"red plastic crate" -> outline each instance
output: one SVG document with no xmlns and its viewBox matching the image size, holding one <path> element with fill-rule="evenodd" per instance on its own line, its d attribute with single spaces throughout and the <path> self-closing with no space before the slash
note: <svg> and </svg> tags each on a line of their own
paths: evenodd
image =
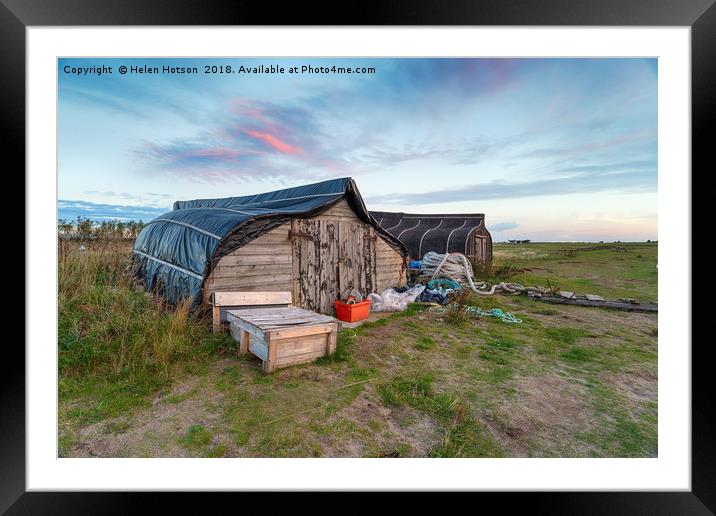
<svg viewBox="0 0 716 516">
<path fill-rule="evenodd" d="M 347 304 L 340 301 L 335 301 L 336 318 L 345 322 L 356 322 L 368 318 L 370 310 L 371 302 L 370 300 L 365 300 L 361 302 L 352 304 Z"/>
</svg>

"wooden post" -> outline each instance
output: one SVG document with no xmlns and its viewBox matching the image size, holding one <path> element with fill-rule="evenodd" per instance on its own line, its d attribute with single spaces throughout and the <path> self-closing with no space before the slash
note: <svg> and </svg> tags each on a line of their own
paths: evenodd
<svg viewBox="0 0 716 516">
<path fill-rule="evenodd" d="M 263 364 L 263 369 L 265 373 L 273 372 L 276 367 L 277 349 L 279 346 L 271 342 L 271 338 L 267 331 L 265 339 L 267 347 L 267 357 Z"/>
<path fill-rule="evenodd" d="M 212 311 L 212 329 L 213 333 L 218 333 L 221 329 L 221 310 L 220 306 L 213 306 Z"/>
<path fill-rule="evenodd" d="M 240 334 L 239 353 L 244 353 L 248 352 L 249 346 L 249 342 L 250 336 L 249 332 L 246 331 L 242 329 Z"/>
<path fill-rule="evenodd" d="M 336 351 L 337 343 L 337 332 L 334 328 L 334 330 L 327 334 L 327 354 L 331 354 L 335 352 Z"/>
</svg>

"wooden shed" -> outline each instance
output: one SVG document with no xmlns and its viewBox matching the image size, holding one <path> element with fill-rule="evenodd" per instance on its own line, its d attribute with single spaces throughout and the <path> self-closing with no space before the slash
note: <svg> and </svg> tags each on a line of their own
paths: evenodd
<svg viewBox="0 0 716 516">
<path fill-rule="evenodd" d="M 480 213 L 466 214 L 416 214 L 397 212 L 386 212 L 372 211 L 372 215 L 380 226 L 400 240 L 408 249 L 411 259 L 419 260 L 428 252 L 433 251 L 441 254 L 455 252 L 463 254 L 473 261 L 481 263 L 490 263 L 492 259 L 492 238 L 485 225 L 485 215 Z"/>
<path fill-rule="evenodd" d="M 137 239 L 134 249 L 137 275 L 150 288 L 161 294 L 171 302 L 187 297 L 206 302 L 212 293 L 218 291 L 292 291 L 295 306 L 329 314 L 333 313 L 335 300 L 346 290 L 355 289 L 363 296 L 405 283 L 407 250 L 399 240 L 379 226 L 367 211 L 353 179 L 343 178 L 300 187 L 249 196 L 176 202 L 172 211 L 150 222 Z"/>
</svg>

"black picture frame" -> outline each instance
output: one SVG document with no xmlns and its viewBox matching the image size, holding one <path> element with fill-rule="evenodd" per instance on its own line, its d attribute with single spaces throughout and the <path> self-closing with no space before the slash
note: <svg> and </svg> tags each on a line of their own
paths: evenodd
<svg viewBox="0 0 716 516">
<path fill-rule="evenodd" d="M 415 25 L 684 26 L 691 27 L 692 73 L 692 170 L 707 171 L 716 107 L 716 6 L 713 0 L 547 0 L 504 0 L 499 2 L 483 0 L 361 2 L 352 9 L 344 2 L 340 11 L 317 4 L 287 3 L 278 10 L 273 4 L 246 1 L 224 2 L 181 0 L 132 0 L 121 2 L 99 2 L 95 0 L 0 0 L 0 47 L 3 76 L 0 85 L 3 124 L 6 129 L 4 161 L 13 156 L 17 167 L 25 167 L 25 29 L 30 26 L 145 25 Z M 709 385 L 711 363 L 707 358 L 708 340 L 692 348 L 692 492 L 553 493 L 483 494 L 487 497 L 500 496 L 504 508 L 527 502 L 531 512 L 582 514 L 628 513 L 635 514 L 710 514 L 716 511 L 716 463 L 713 414 L 714 410 L 708 399 L 712 390 Z M 7 342 L 3 354 L 4 372 L 0 377 L 0 510 L 10 514 L 125 513 L 148 505 L 150 494 L 118 493 L 27 493 L 25 487 L 25 353 L 21 347 Z M 683 171 L 687 181 L 689 171 Z"/>
</svg>

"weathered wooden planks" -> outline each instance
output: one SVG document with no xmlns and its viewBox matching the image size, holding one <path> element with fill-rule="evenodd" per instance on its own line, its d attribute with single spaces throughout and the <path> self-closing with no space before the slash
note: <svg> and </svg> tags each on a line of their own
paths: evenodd
<svg viewBox="0 0 716 516">
<path fill-rule="evenodd" d="M 239 266 L 262 265 L 267 265 L 292 264 L 292 258 L 290 254 L 270 255 L 272 254 L 258 255 L 259 256 L 244 254 L 245 249 L 249 246 L 244 246 L 233 253 L 223 257 L 219 262 L 219 266 Z"/>
<path fill-rule="evenodd" d="M 270 305 L 275 307 L 277 305 L 290 306 L 292 302 L 292 296 L 291 292 L 240 292 L 233 291 L 229 292 L 215 292 L 211 295 L 212 311 L 212 327 L 214 332 L 221 330 L 221 325 L 227 318 L 227 309 L 232 307 L 245 306 Z"/>
<path fill-rule="evenodd" d="M 240 343 L 239 352 L 248 351 L 260 358 L 263 363 L 262 369 L 268 373 L 280 367 L 312 361 L 321 356 L 335 352 L 338 326 L 336 319 L 295 307 L 266 309 L 245 309 L 229 310 L 228 315 L 231 325 L 231 333 Z"/>
<path fill-rule="evenodd" d="M 248 292 L 218 292 L 214 294 L 214 305 L 223 306 L 229 305 L 234 306 L 242 305 L 283 304 L 291 305 L 292 301 L 292 297 L 290 292 L 268 292 L 264 293 Z"/>
<path fill-rule="evenodd" d="M 279 244 L 272 244 L 252 242 L 252 243 L 242 248 L 241 256 L 260 255 L 277 256 L 290 254 L 291 248 L 291 243 Z M 262 258 L 258 258 L 259 261 Z"/>
<path fill-rule="evenodd" d="M 333 207 L 315 219 L 297 220 L 292 221 L 292 232 L 296 234 L 313 235 L 313 239 L 299 238 L 294 239 L 293 251 L 294 295 L 300 306 L 326 313 L 333 313 L 335 301 L 343 290 L 355 289 L 365 296 L 374 290 L 375 278 L 375 263 L 374 232 L 371 226 L 360 221 L 345 202 Z"/>
<path fill-rule="evenodd" d="M 293 247 L 293 290 L 297 303 L 304 308 L 321 312 L 330 312 L 330 307 L 327 301 L 328 291 L 332 294 L 335 289 L 335 257 L 332 244 L 335 240 L 335 222 L 314 218 L 312 219 L 293 219 L 292 224 L 292 231 L 297 234 L 303 234 L 314 235 L 311 239 L 298 237 L 294 238 Z"/>
<path fill-rule="evenodd" d="M 212 279 L 234 279 L 238 277 L 264 276 L 293 274 L 293 269 L 291 265 L 287 264 L 279 265 L 263 265 L 251 266 L 229 267 L 222 266 L 216 267 L 212 274 Z"/>
<path fill-rule="evenodd" d="M 405 273 L 403 267 L 403 257 L 383 240 L 379 238 L 376 242 L 376 266 L 375 290 L 379 292 L 387 288 L 405 283 Z"/>
</svg>

